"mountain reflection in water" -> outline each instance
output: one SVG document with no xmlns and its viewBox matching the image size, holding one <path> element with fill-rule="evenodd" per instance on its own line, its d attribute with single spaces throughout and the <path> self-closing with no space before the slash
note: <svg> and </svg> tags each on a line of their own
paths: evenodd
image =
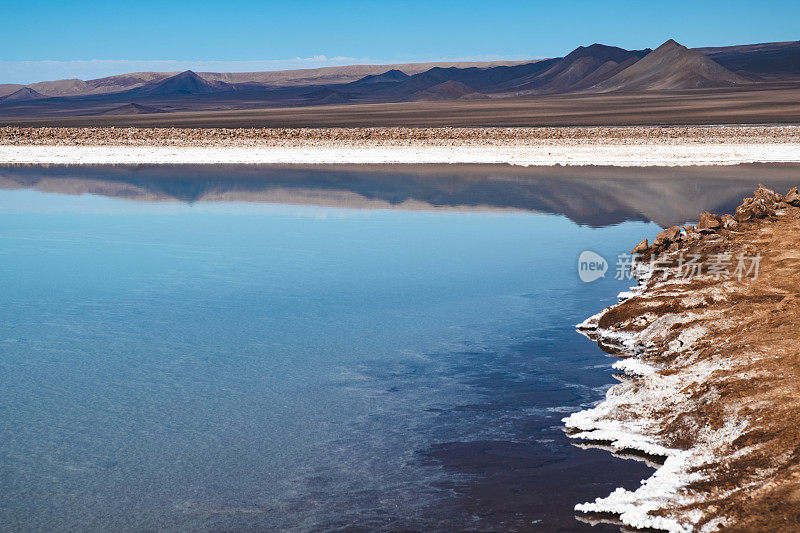
<svg viewBox="0 0 800 533">
<path fill-rule="evenodd" d="M 219 202 L 254 202 L 324 206 L 360 209 L 453 210 L 517 210 L 564 215 L 578 224 L 599 227 L 632 220 L 651 221 L 664 227 L 693 221 L 700 211 L 729 212 L 760 183 L 781 191 L 797 184 L 800 165 L 747 164 L 734 166 L 700 167 L 517 167 L 506 165 L 349 165 L 310 166 L 233 165 L 54 166 L 0 166 L 0 189 L 29 189 L 66 194 L 92 194 L 140 201 Z"/>
</svg>

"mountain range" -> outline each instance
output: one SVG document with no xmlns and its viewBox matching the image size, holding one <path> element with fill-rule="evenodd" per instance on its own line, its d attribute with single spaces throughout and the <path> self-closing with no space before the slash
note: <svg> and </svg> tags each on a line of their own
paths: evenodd
<svg viewBox="0 0 800 533">
<path fill-rule="evenodd" d="M 331 67 L 325 69 L 256 73 L 135 73 L 92 80 L 62 80 L 28 85 L 0 85 L 0 117 L 29 116 L 82 116 L 108 114 L 134 114 L 307 106 L 394 103 L 416 101 L 468 101 L 551 95 L 570 95 L 737 88 L 779 83 L 800 84 L 800 41 L 711 48 L 689 49 L 671 39 L 655 49 L 630 50 L 599 44 L 579 47 L 564 57 L 524 62 L 440 65 L 397 65 L 390 68 L 375 66 Z"/>
<path fill-rule="evenodd" d="M 434 67 L 491 67 L 505 65 L 513 65 L 531 61 L 475 61 L 473 62 L 452 62 L 416 63 L 381 65 L 357 65 L 276 71 L 227 73 L 209 72 L 199 72 L 200 76 L 207 80 L 236 84 L 250 83 L 267 87 L 281 87 L 304 86 L 348 83 L 373 75 L 380 75 L 392 70 L 411 75 L 428 70 Z M 148 83 L 161 81 L 180 73 L 176 72 L 138 72 L 116 75 L 90 80 L 68 79 L 30 83 L 27 86 L 49 97 L 57 97 L 99 95 L 120 92 L 140 87 Z M 19 84 L 0 84 L 0 98 L 26 86 Z"/>
</svg>

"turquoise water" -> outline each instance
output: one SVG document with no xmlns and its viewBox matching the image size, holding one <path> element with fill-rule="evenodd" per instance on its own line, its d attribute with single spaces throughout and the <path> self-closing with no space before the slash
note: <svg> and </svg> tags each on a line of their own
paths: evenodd
<svg viewBox="0 0 800 533">
<path fill-rule="evenodd" d="M 571 326 L 608 304 L 627 283 L 613 280 L 614 257 L 661 228 L 643 220 L 602 227 L 581 226 L 562 216 L 527 212 L 411 211 L 226 202 L 180 203 L 69 195 L 18 189 L 0 191 L 0 524 L 4 530 L 325 530 L 582 529 L 571 510 L 575 503 L 604 495 L 618 485 L 636 486 L 647 470 L 643 464 L 573 447 L 560 431 L 560 417 L 600 399 L 613 381 L 610 360 Z M 607 278 L 586 285 L 577 278 L 576 257 L 587 248 L 608 257 L 612 270 Z"/>
</svg>

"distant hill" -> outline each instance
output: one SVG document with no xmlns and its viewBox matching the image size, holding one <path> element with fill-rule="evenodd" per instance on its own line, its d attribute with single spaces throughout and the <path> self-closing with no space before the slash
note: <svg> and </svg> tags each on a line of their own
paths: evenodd
<svg viewBox="0 0 800 533">
<path fill-rule="evenodd" d="M 24 87 L 16 91 L 0 98 L 0 102 L 19 102 L 42 99 L 47 97 L 29 87 Z"/>
<path fill-rule="evenodd" d="M 361 86 L 382 83 L 395 83 L 407 80 L 411 76 L 397 69 L 388 70 L 390 71 L 375 75 L 368 75 L 350 84 L 354 86 Z"/>
<path fill-rule="evenodd" d="M 487 96 L 460 82 L 450 80 L 413 94 L 410 100 L 435 101 L 459 100 L 489 98 Z"/>
<path fill-rule="evenodd" d="M 638 61 L 607 79 L 586 89 L 587 92 L 635 91 L 654 90 L 668 90 L 702 88 L 727 87 L 746 84 L 748 80 L 732 72 L 695 50 L 691 50 L 670 39 Z"/>
<path fill-rule="evenodd" d="M 28 84 L 28 86 L 43 95 L 49 97 L 62 97 L 77 96 L 85 94 L 92 90 L 90 86 L 87 82 L 82 80 L 73 78 L 48 82 Z"/>
<path fill-rule="evenodd" d="M 696 50 L 726 68 L 738 74 L 749 77 L 771 79 L 800 78 L 800 41 L 792 41 L 790 42 L 770 43 L 708 48 L 700 48 Z"/>
<path fill-rule="evenodd" d="M 134 90 L 137 94 L 158 95 L 191 95 L 208 94 L 235 90 L 234 86 L 227 83 L 216 81 L 208 81 L 191 70 L 187 70 L 176 75 L 162 80 L 150 82 L 139 88 Z"/>
</svg>

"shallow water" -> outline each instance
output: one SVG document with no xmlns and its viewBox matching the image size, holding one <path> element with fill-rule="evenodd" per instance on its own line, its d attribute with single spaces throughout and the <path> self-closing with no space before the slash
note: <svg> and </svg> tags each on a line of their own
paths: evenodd
<svg viewBox="0 0 800 533">
<path fill-rule="evenodd" d="M 0 277 L 0 524 L 4 530 L 447 530 L 599 530 L 574 519 L 573 504 L 607 494 L 617 486 L 635 487 L 650 470 L 644 464 L 574 447 L 562 433 L 560 418 L 600 399 L 613 381 L 610 359 L 572 327 L 610 302 L 630 282 L 614 280 L 615 256 L 661 229 L 639 208 L 604 226 L 595 215 L 608 210 L 602 195 L 571 209 L 595 217 L 580 225 L 571 214 L 543 214 L 519 206 L 520 189 L 503 198 L 503 189 L 474 185 L 470 202 L 421 200 L 414 193 L 388 207 L 423 201 L 432 209 L 343 208 L 329 199 L 347 192 L 365 197 L 363 181 L 386 192 L 386 174 L 358 175 L 359 189 L 337 172 L 314 171 L 326 186 L 304 184 L 304 197 L 328 198 L 311 205 L 241 202 L 242 182 L 251 196 L 288 185 L 295 169 L 263 169 L 268 178 L 222 169 L 212 188 L 182 168 L 0 168 Z M 581 250 L 600 252 L 612 264 L 606 277 L 590 284 L 578 280 L 576 262 Z M 558 202 L 558 180 L 545 192 L 525 182 L 520 187 Z M 416 179 L 429 187 L 445 178 L 421 174 Z M 448 178 L 451 190 L 464 188 Z"/>
</svg>

